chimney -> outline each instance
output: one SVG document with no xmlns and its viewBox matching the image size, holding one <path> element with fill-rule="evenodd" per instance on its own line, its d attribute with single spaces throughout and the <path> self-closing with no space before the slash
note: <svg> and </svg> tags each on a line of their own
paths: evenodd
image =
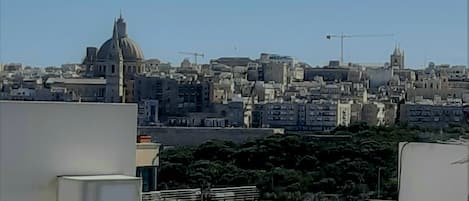
<svg viewBox="0 0 469 201">
<path fill-rule="evenodd" d="M 148 135 L 138 135 L 137 138 L 137 143 L 151 143 L 152 141 L 152 137 Z"/>
</svg>

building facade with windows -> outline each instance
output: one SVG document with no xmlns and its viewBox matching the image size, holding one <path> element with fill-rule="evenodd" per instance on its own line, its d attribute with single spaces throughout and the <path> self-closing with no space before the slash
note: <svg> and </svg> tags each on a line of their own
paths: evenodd
<svg viewBox="0 0 469 201">
<path fill-rule="evenodd" d="M 332 130 L 338 126 L 348 126 L 351 121 L 351 104 L 332 101 L 319 100 L 308 103 L 285 102 L 283 103 L 269 103 L 262 105 L 258 105 L 254 107 L 253 116 L 253 126 L 263 127 L 280 128 L 284 128 L 287 130 L 296 130 L 319 131 L 328 131 Z"/>
<path fill-rule="evenodd" d="M 424 104 L 407 103 L 400 105 L 400 112 L 399 119 L 401 123 L 406 123 L 410 125 L 413 125 L 425 127 L 434 127 L 432 128 L 447 127 L 452 123 L 457 124 L 464 124 L 466 123 L 462 105 L 446 105 Z"/>
</svg>

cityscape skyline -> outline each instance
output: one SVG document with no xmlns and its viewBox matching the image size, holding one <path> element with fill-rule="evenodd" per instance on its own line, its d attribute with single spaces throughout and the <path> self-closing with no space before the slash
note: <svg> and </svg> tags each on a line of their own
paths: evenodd
<svg viewBox="0 0 469 201">
<path fill-rule="evenodd" d="M 198 201 L 266 201 L 332 200 L 343 201 L 385 200 L 414 201 L 469 201 L 469 48 L 468 3 L 464 0 L 446 2 L 434 0 L 392 1 L 360 0 L 356 1 L 332 0 L 311 1 L 249 0 L 226 1 L 214 0 L 193 1 L 161 0 L 148 2 L 126 1 L 0 0 L 0 201 L 32 200 L 37 201 L 162 201 L 175 200 Z"/>
<path fill-rule="evenodd" d="M 19 62 L 35 66 L 51 66 L 66 63 L 81 63 L 85 54 L 83 46 L 100 46 L 103 40 L 113 35 L 109 31 L 112 18 L 117 17 L 121 8 L 129 24 L 129 35 L 137 41 L 145 52 L 145 59 L 156 58 L 178 65 L 187 55 L 180 55 L 179 51 L 203 52 L 205 56 L 201 62 L 207 62 L 211 59 L 226 56 L 243 56 L 255 58 L 262 52 L 276 53 L 293 56 L 312 65 L 325 65 L 330 60 L 339 60 L 339 40 L 326 40 L 326 34 L 395 34 L 395 37 L 346 39 L 344 56 L 345 62 L 382 63 L 386 62 L 395 45 L 399 44 L 405 50 L 407 57 L 406 67 L 421 68 L 425 62 L 433 61 L 437 63 L 460 64 L 467 64 L 467 24 L 464 0 L 452 2 L 425 1 L 424 7 L 421 1 L 408 2 L 396 1 L 392 5 L 373 1 L 347 2 L 312 2 L 300 1 L 276 4 L 277 1 L 266 4 L 262 1 L 249 3 L 245 1 L 235 3 L 210 1 L 198 2 L 176 2 L 162 1 L 139 5 L 125 2 L 118 2 L 111 5 L 89 1 L 77 3 L 68 3 L 52 0 L 39 3 L 35 2 L 3 0 L 0 4 L 0 28 L 0 63 Z M 34 20 L 21 15 L 22 11 L 34 16 Z M 90 11 L 85 16 L 79 8 L 86 8 Z M 339 15 L 330 15 L 330 9 L 336 10 Z M 392 11 L 400 14 L 386 14 Z M 447 11 L 453 15 L 443 15 Z M 26 2 L 33 6 L 25 7 Z M 47 46 L 49 51 L 42 51 Z M 57 19 L 57 15 L 65 16 Z M 285 11 L 286 14 L 277 14 Z"/>
</svg>

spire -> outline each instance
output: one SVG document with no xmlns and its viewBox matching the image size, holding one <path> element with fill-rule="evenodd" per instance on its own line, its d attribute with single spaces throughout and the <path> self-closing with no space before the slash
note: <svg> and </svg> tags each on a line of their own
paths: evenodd
<svg viewBox="0 0 469 201">
<path fill-rule="evenodd" d="M 116 22 L 118 31 L 118 38 L 122 38 L 127 36 L 126 29 L 126 24 L 122 16 L 122 11 L 121 9 L 119 17 Z"/>
<path fill-rule="evenodd" d="M 398 56 L 401 55 L 401 50 L 400 52 L 399 44 L 396 44 L 395 47 L 393 54 L 394 55 Z"/>
<path fill-rule="evenodd" d="M 123 19 L 122 16 L 122 9 L 120 9 L 120 12 L 119 19 Z"/>
<path fill-rule="evenodd" d="M 110 58 L 108 59 L 113 59 L 113 58 L 121 60 L 122 58 L 122 53 L 120 47 L 119 40 L 119 36 L 117 22 L 115 18 L 114 23 L 114 25 L 112 39 L 112 51 L 110 55 L 109 56 Z"/>
<path fill-rule="evenodd" d="M 117 23 L 116 19 L 114 19 L 113 34 L 112 39 L 115 40 L 113 39 L 118 39 L 118 30 Z"/>
</svg>

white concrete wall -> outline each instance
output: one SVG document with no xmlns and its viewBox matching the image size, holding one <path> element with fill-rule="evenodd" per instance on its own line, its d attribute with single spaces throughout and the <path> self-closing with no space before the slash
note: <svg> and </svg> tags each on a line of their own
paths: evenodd
<svg viewBox="0 0 469 201">
<path fill-rule="evenodd" d="M 40 102 L 0 102 L 0 201 L 17 201 L 21 200 L 40 201 L 57 201 L 57 176 L 63 175 L 123 174 L 131 176 L 135 175 L 135 150 L 137 107 L 133 104 L 90 104 Z"/>
<path fill-rule="evenodd" d="M 459 164 L 454 164 L 454 162 L 460 161 L 468 157 L 469 152 L 468 145 L 456 145 L 425 143 L 408 143 L 410 144 L 401 143 L 400 147 L 402 170 L 399 178 L 400 182 L 399 201 L 460 201 L 468 201 L 468 195 L 469 182 L 468 171 L 469 163 Z"/>
<path fill-rule="evenodd" d="M 106 180 L 87 180 L 89 179 L 82 180 L 70 179 L 66 177 L 60 177 L 58 180 L 59 186 L 58 197 L 58 201 L 137 201 L 141 200 L 141 179 L 132 179 Z"/>
<path fill-rule="evenodd" d="M 57 200 L 60 201 L 64 200 L 71 201 L 82 201 L 86 198 L 84 198 L 85 195 L 84 190 L 85 190 L 83 185 L 82 182 L 73 180 L 66 180 L 59 178 L 58 177 L 58 181 Z"/>
</svg>

